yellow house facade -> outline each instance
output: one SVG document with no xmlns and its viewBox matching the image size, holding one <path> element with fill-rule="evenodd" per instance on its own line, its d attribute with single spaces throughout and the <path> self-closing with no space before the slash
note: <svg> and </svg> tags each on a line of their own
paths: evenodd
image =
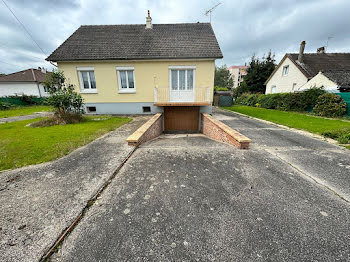
<svg viewBox="0 0 350 262">
<path fill-rule="evenodd" d="M 163 107 L 155 105 L 158 103 L 194 103 L 203 104 L 201 111 L 210 113 L 213 96 L 215 61 L 214 59 L 180 60 L 173 60 L 149 60 L 141 61 L 137 60 L 127 61 L 108 61 L 58 62 L 58 69 L 63 72 L 68 82 L 74 85 L 77 92 L 81 93 L 84 100 L 87 112 L 91 112 L 103 114 L 136 114 L 161 112 Z M 189 74 L 189 69 L 193 77 L 193 99 L 181 101 L 180 99 L 172 101 L 170 97 L 170 92 L 172 72 L 179 71 Z M 123 89 L 121 83 L 122 79 L 120 72 L 125 70 L 133 74 L 134 80 L 134 87 Z M 84 83 L 82 75 L 83 72 L 93 72 L 95 80 L 95 88 L 84 88 Z M 187 83 L 191 80 L 187 78 Z"/>
<path fill-rule="evenodd" d="M 218 43 L 210 23 L 153 24 L 149 14 L 146 18 L 146 24 L 128 25 L 101 25 L 81 26 L 60 46 L 47 58 L 48 61 L 57 62 L 58 70 L 63 71 L 68 83 L 75 85 L 76 91 L 82 95 L 88 113 L 103 114 L 152 114 L 165 111 L 166 107 L 182 107 L 179 111 L 184 111 L 185 106 L 191 112 L 202 112 L 211 113 L 213 95 L 215 64 L 215 60 L 223 57 Z M 175 110 L 170 110 L 173 114 Z"/>
</svg>

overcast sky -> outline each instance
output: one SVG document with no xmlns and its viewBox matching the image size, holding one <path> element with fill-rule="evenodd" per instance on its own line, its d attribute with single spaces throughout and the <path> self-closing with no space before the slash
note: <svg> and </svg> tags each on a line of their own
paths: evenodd
<svg viewBox="0 0 350 262">
<path fill-rule="evenodd" d="M 145 16 L 149 8 L 154 23 L 208 22 L 210 18 L 203 14 L 218 2 L 223 2 L 212 12 L 212 24 L 225 59 L 217 60 L 217 65 L 241 65 L 249 61 L 253 53 L 261 57 L 270 50 L 275 53 L 277 62 L 288 52 L 298 52 L 301 40 L 306 40 L 306 52 L 315 52 L 318 47 L 326 45 L 328 36 L 334 37 L 329 42 L 328 52 L 350 52 L 350 0 L 272 0 L 268 1 L 258 0 L 239 1 L 219 0 L 103 0 L 32 0 L 4 0 L 16 15 L 23 23 L 44 51 L 45 56 L 26 33 L 1 0 L 0 1 L 0 72 L 9 73 L 29 68 L 43 67 L 52 68 L 44 59 L 78 28 L 81 24 L 136 24 L 145 23 Z"/>
</svg>

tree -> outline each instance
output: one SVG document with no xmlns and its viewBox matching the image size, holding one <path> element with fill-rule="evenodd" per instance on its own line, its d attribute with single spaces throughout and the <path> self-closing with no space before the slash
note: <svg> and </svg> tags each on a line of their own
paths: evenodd
<svg viewBox="0 0 350 262">
<path fill-rule="evenodd" d="M 269 51 L 268 55 L 260 60 L 259 58 L 253 55 L 249 64 L 249 68 L 247 70 L 247 74 L 244 79 L 240 86 L 235 91 L 235 95 L 238 96 L 243 93 L 247 92 L 254 93 L 265 93 L 265 87 L 264 83 L 275 69 L 275 62 L 274 55 Z"/>
<path fill-rule="evenodd" d="M 3 76 L 5 76 L 7 74 L 3 73 L 0 72 L 0 77 Z"/>
<path fill-rule="evenodd" d="M 215 67 L 215 73 L 214 82 L 214 86 L 225 87 L 225 88 L 232 89 L 233 85 L 233 80 L 230 73 L 227 69 L 226 65 L 224 65 L 220 67 Z"/>
<path fill-rule="evenodd" d="M 44 83 L 44 87 L 48 90 L 50 95 L 47 99 L 47 103 L 55 108 L 55 115 L 59 122 L 64 123 L 69 123 L 76 122 L 82 119 L 80 115 L 84 113 L 83 104 L 83 99 L 80 94 L 74 91 L 74 85 L 66 83 L 66 79 L 62 71 L 53 71 L 52 73 L 48 74 Z"/>
</svg>

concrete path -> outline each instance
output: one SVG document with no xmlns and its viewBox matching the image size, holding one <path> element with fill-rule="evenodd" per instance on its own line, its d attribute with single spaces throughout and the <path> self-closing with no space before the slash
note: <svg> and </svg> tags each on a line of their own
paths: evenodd
<svg viewBox="0 0 350 262">
<path fill-rule="evenodd" d="M 346 186 L 349 182 L 349 152 L 330 144 L 283 129 L 229 113 L 221 112 L 213 115 L 253 139 L 251 150 L 239 150 L 231 146 L 213 141 L 201 135 L 164 135 L 141 146 L 134 154 L 64 242 L 60 250 L 52 257 L 52 261 L 350 261 L 349 242 L 350 204 L 336 193 L 309 177 L 322 177 L 324 181 L 346 195 Z"/>
<path fill-rule="evenodd" d="M 45 117 L 49 116 L 53 114 L 52 112 L 35 112 L 37 113 L 27 115 L 19 116 L 4 118 L 0 118 L 0 124 L 8 122 L 12 122 L 19 121 L 27 120 L 36 118 Z"/>
<path fill-rule="evenodd" d="M 127 145 L 125 139 L 150 117 L 135 117 L 133 121 L 62 158 L 55 161 L 0 173 L 0 261 L 38 261 L 54 242 L 65 228 L 70 225 L 90 199 L 123 161 L 133 148 Z"/>
</svg>

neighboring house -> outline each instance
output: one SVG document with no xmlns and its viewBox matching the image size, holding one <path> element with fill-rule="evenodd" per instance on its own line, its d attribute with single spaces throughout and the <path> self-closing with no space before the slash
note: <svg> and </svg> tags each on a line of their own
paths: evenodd
<svg viewBox="0 0 350 262">
<path fill-rule="evenodd" d="M 0 76 L 0 97 L 10 96 L 14 96 L 16 95 L 20 96 L 24 94 L 29 96 L 30 95 L 40 97 L 44 96 L 48 96 L 49 94 L 45 88 L 44 89 L 43 83 L 45 80 L 47 72 L 48 73 L 45 69 L 41 68 L 35 69 L 31 68 L 26 70 L 21 71 L 5 75 L 6 76 Z"/>
<path fill-rule="evenodd" d="M 305 41 L 303 41 L 300 46 L 299 54 L 286 54 L 265 83 L 266 87 L 266 94 L 275 93 L 280 93 L 301 91 L 315 87 L 322 87 L 331 92 L 349 92 L 350 58 L 350 53 L 325 53 L 324 48 L 319 48 L 317 53 L 304 53 Z"/>
<path fill-rule="evenodd" d="M 57 62 L 59 70 L 63 71 L 68 81 L 76 86 L 77 90 L 84 98 L 87 112 L 101 114 L 146 114 L 167 111 L 169 116 L 174 119 L 187 114 L 199 119 L 199 111 L 211 113 L 215 66 L 215 59 L 222 58 L 223 56 L 210 23 L 158 24 L 153 24 L 149 13 L 145 24 L 127 25 L 84 25 L 79 28 L 59 47 L 49 56 L 46 60 Z"/>
<path fill-rule="evenodd" d="M 242 83 L 244 78 L 247 73 L 247 68 L 248 70 L 249 66 L 232 66 L 228 68 L 228 69 L 234 82 L 233 87 L 233 88 L 237 88 Z"/>
</svg>

